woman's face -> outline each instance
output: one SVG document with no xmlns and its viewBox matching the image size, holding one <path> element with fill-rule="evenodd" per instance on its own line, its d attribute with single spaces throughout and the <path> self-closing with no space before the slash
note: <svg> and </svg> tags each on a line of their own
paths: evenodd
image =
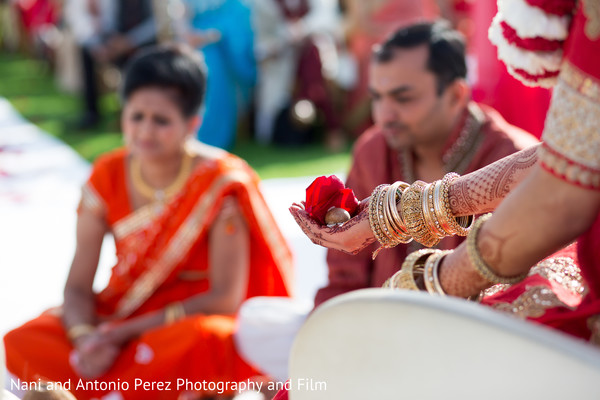
<svg viewBox="0 0 600 400">
<path fill-rule="evenodd" d="M 155 160 L 168 159 L 181 154 L 185 142 L 189 135 L 194 134 L 198 121 L 198 117 L 185 118 L 174 99 L 174 93 L 167 89 L 155 87 L 146 87 L 134 91 L 127 100 L 122 113 L 121 123 L 126 145 L 133 154 L 142 159 L 151 159 Z"/>
</svg>

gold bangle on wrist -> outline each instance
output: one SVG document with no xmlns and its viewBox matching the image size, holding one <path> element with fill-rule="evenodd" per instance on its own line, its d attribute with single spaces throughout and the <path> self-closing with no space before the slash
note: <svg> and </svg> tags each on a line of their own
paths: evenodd
<svg viewBox="0 0 600 400">
<path fill-rule="evenodd" d="M 423 267 L 428 257 L 432 254 L 441 251 L 434 249 L 421 249 L 408 255 L 405 259 L 400 270 L 398 271 L 384 283 L 383 287 L 386 288 L 397 289 L 420 290 L 416 282 L 415 276 L 422 275 L 423 273 Z"/>
<path fill-rule="evenodd" d="M 437 194 L 438 199 L 437 206 L 438 219 L 440 222 L 443 229 L 450 235 L 467 236 L 474 220 L 474 215 L 455 217 L 452 213 L 449 198 L 449 193 L 450 185 L 461 176 L 455 173 L 448 173 L 443 178 L 440 184 L 436 189 L 438 189 Z"/>
<path fill-rule="evenodd" d="M 395 245 L 401 243 L 405 244 L 411 242 L 412 238 L 406 229 L 405 224 L 397 210 L 397 205 L 401 198 L 402 192 L 410 186 L 406 183 L 398 181 L 388 187 L 383 200 L 384 205 L 383 209 L 384 219 L 390 231 L 386 231 Z"/>
<path fill-rule="evenodd" d="M 85 323 L 77 324 L 71 327 L 67 331 L 67 336 L 71 342 L 72 342 L 83 336 L 93 333 L 97 329 L 93 325 Z"/>
<path fill-rule="evenodd" d="M 439 276 L 439 269 L 442 261 L 446 255 L 452 252 L 453 251 L 447 251 L 443 254 L 436 260 L 432 270 L 433 282 L 434 291 L 438 294 L 442 296 L 446 296 L 446 293 L 441 285 L 441 282 Z"/>
<path fill-rule="evenodd" d="M 439 280 L 439 276 L 438 272 L 440 263 L 444 256 L 452 252 L 451 250 L 443 250 L 445 251 L 438 250 L 429 256 L 426 261 L 424 267 L 423 271 L 423 275 L 425 287 L 428 292 L 433 295 L 439 295 L 444 296 L 446 295 L 441 286 Z"/>
<path fill-rule="evenodd" d="M 448 235 L 446 233 L 441 227 L 438 218 L 435 212 L 434 197 L 434 189 L 437 182 L 432 182 L 434 183 L 429 184 L 424 188 L 422 198 L 422 202 L 424 221 L 429 231 L 435 236 L 439 239 L 441 239 Z"/>
<path fill-rule="evenodd" d="M 182 303 L 178 301 L 170 304 L 165 307 L 164 316 L 164 321 L 166 325 L 170 325 L 183 318 L 186 314 L 184 309 Z"/>
<path fill-rule="evenodd" d="M 427 247 L 435 246 L 439 242 L 439 238 L 428 228 L 424 213 L 423 202 L 424 191 L 427 187 L 426 183 L 422 181 L 415 181 L 412 185 L 403 192 L 401 202 L 401 211 L 402 217 L 406 224 L 407 231 L 410 233 L 414 240 Z"/>
<path fill-rule="evenodd" d="M 525 278 L 528 273 L 524 273 L 517 276 L 507 277 L 496 274 L 486 262 L 482 258 L 477 246 L 477 240 L 480 229 L 485 222 L 491 218 L 492 214 L 488 213 L 480 217 L 473 225 L 470 232 L 467 237 L 467 250 L 469 258 L 474 268 L 480 275 L 482 277 L 489 282 L 496 284 L 500 283 L 505 284 L 513 284 L 519 282 Z"/>
<path fill-rule="evenodd" d="M 391 185 L 380 185 L 376 187 L 371 196 L 369 204 L 369 221 L 371 229 L 375 237 L 381 246 L 373 253 L 372 258 L 375 259 L 378 253 L 384 248 L 392 248 L 401 243 L 409 243 L 412 239 L 405 226 L 404 222 L 397 211 L 397 201 L 402 196 L 402 191 L 408 187 L 408 184 L 401 182 L 397 182 Z"/>
</svg>

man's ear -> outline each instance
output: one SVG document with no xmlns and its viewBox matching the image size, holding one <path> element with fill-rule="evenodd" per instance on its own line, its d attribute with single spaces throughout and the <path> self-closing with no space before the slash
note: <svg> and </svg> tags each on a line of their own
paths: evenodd
<svg viewBox="0 0 600 400">
<path fill-rule="evenodd" d="M 471 91 L 465 79 L 457 79 L 451 83 L 447 89 L 447 94 L 449 97 L 448 99 L 450 107 L 454 110 L 462 110 L 467 105 L 471 98 Z"/>
</svg>

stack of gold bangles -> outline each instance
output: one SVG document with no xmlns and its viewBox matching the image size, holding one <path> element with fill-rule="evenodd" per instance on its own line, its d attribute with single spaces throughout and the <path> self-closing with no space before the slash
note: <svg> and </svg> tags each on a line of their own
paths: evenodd
<svg viewBox="0 0 600 400">
<path fill-rule="evenodd" d="M 381 248 L 391 248 L 401 243 L 409 243 L 412 239 L 428 247 L 435 246 L 442 238 L 453 235 L 466 236 L 473 222 L 473 216 L 467 216 L 455 217 L 451 212 L 449 197 L 450 184 L 460 176 L 455 173 L 448 173 L 440 180 L 428 184 L 422 181 L 417 181 L 410 185 L 403 182 L 397 182 L 392 185 L 380 185 L 372 192 L 369 209 L 369 218 L 372 230 L 376 238 L 382 246 L 372 255 L 374 259 Z M 401 209 L 398 213 L 398 204 Z"/>
<path fill-rule="evenodd" d="M 448 250 L 426 249 L 421 249 L 408 255 L 402 265 L 401 269 L 386 281 L 383 286 L 385 288 L 414 290 L 416 291 L 424 289 L 429 293 L 435 295 L 445 296 L 445 293 L 441 285 L 439 277 L 439 268 L 441 261 L 445 255 L 452 252 Z"/>
<path fill-rule="evenodd" d="M 383 285 L 384 288 L 415 290 L 425 290 L 431 294 L 442 295 L 446 295 L 439 280 L 439 271 L 442 259 L 453 250 L 422 249 L 417 251 L 410 253 L 405 259 L 400 270 L 390 277 Z M 501 276 L 494 272 L 491 268 L 483 259 L 477 247 L 477 238 L 482 225 L 490 218 L 492 214 L 486 214 L 478 219 L 473 225 L 472 229 L 469 233 L 467 239 L 467 250 L 470 262 L 481 277 L 494 284 L 513 284 L 519 282 L 527 277 L 527 273 L 514 276 Z"/>
<path fill-rule="evenodd" d="M 401 243 L 409 243 L 412 239 L 410 235 L 406 229 L 406 225 L 403 220 L 397 209 L 397 205 L 405 189 L 410 186 L 403 182 L 397 182 L 391 185 L 379 185 L 373 192 L 369 205 L 369 219 L 371 228 L 376 238 L 382 246 L 373 253 L 373 260 L 382 248 L 392 248 Z"/>
</svg>

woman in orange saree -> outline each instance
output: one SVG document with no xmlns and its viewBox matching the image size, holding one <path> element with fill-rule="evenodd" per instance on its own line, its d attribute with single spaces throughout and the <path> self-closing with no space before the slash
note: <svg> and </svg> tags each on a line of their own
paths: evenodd
<svg viewBox="0 0 600 400">
<path fill-rule="evenodd" d="M 197 110 L 202 101 L 204 80 L 202 64 L 191 51 L 178 47 L 164 46 L 148 50 L 135 58 L 127 69 L 123 89 L 124 107 L 122 121 L 126 147 L 109 153 L 98 159 L 82 192 L 77 228 L 77 248 L 65 288 L 65 300 L 62 308 L 51 310 L 5 335 L 7 370 L 24 382 L 47 380 L 66 385 L 80 399 L 177 399 L 180 393 L 213 394 L 232 394 L 238 389 L 236 385 L 257 373 L 237 355 L 233 341 L 234 313 L 244 299 L 259 295 L 289 296 L 291 254 L 258 189 L 258 177 L 244 161 L 228 153 L 190 140 L 198 125 Z M 107 231 L 114 235 L 118 259 L 106 288 L 97 294 L 91 291 L 102 240 Z"/>
</svg>

